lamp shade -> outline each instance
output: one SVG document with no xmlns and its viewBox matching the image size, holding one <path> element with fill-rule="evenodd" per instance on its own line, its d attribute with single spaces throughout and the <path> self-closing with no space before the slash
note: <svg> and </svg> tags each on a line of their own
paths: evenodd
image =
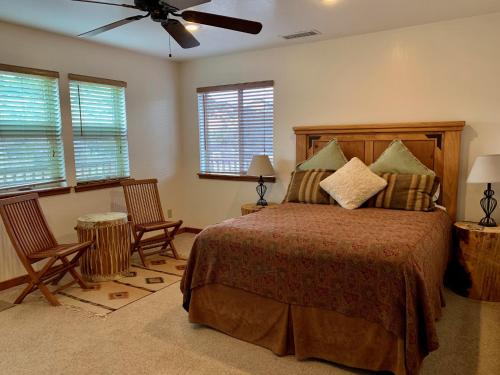
<svg viewBox="0 0 500 375">
<path fill-rule="evenodd" d="M 500 153 L 495 155 L 483 155 L 476 158 L 467 180 L 468 183 L 496 183 L 500 182 Z"/>
<path fill-rule="evenodd" d="M 254 155 L 251 162 L 248 170 L 247 175 L 252 176 L 271 176 L 275 173 L 272 165 L 267 155 Z"/>
</svg>

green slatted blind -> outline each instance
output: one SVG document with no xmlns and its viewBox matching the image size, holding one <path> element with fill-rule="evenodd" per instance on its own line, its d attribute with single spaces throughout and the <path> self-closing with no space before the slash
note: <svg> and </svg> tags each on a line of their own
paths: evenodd
<svg viewBox="0 0 500 375">
<path fill-rule="evenodd" d="M 76 180 L 79 183 L 129 177 L 129 166 L 125 94 L 125 88 L 111 85 L 70 80 L 70 89 Z"/>
<path fill-rule="evenodd" d="M 253 156 L 259 154 L 266 154 L 273 161 L 274 94 L 273 81 L 260 82 L 202 88 L 198 89 L 199 140 L 200 148 L 200 172 L 205 173 L 216 173 L 240 175 L 245 175 Z"/>
<path fill-rule="evenodd" d="M 0 189 L 15 190 L 19 189 L 40 188 L 62 185 L 65 181 L 64 155 L 61 134 L 61 125 L 58 80 L 57 75 L 52 77 L 40 75 L 19 73 L 11 70 L 3 70 L 0 66 Z"/>
</svg>

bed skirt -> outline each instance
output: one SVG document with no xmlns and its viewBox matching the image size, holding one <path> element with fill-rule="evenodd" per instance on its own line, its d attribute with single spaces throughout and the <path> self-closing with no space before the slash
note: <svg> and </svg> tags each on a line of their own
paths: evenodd
<svg viewBox="0 0 500 375">
<path fill-rule="evenodd" d="M 209 284 L 192 290 L 189 312 L 189 322 L 208 326 L 234 337 L 266 348 L 278 355 L 295 355 L 297 359 L 317 358 L 356 368 L 374 371 L 389 371 L 397 375 L 405 375 L 405 349 L 403 340 L 379 325 L 360 318 L 354 318 L 329 310 L 287 304 L 241 290 L 218 284 Z"/>
</svg>

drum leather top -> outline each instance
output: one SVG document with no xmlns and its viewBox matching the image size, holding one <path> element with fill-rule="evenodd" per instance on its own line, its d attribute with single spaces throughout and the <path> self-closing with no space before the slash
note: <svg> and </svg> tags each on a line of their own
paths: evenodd
<svg viewBox="0 0 500 375">
<path fill-rule="evenodd" d="M 96 213 L 84 215 L 77 219 L 77 227 L 87 229 L 122 224 L 126 224 L 128 221 L 126 213 L 118 212 L 108 212 L 106 213 Z"/>
</svg>

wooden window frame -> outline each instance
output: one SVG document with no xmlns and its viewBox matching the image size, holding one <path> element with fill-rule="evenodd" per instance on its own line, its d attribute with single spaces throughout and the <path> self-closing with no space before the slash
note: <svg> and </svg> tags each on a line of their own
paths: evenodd
<svg viewBox="0 0 500 375">
<path fill-rule="evenodd" d="M 0 190 L 0 199 L 7 198 L 32 193 L 36 193 L 41 197 L 68 194 L 71 192 L 71 186 L 51 186 L 53 187 L 13 190 L 6 190 L 4 191 Z M 60 73 L 56 71 L 34 68 L 0 63 L 0 71 L 3 71 L 23 74 L 36 75 L 53 78 L 60 79 Z M 64 149 L 64 140 L 61 134 L 61 141 Z M 63 153 L 64 161 L 66 163 L 66 158 Z M 65 177 L 67 183 L 67 174 Z M 62 112 L 61 115 L 61 123 L 62 121 Z M 61 124 L 61 132 L 62 130 L 62 122 Z"/>
<path fill-rule="evenodd" d="M 261 81 L 242 83 L 222 85 L 210 86 L 197 88 L 197 94 L 222 91 L 237 90 L 251 89 L 253 88 L 274 87 L 275 83 L 274 80 L 269 80 L 265 81 Z M 197 175 L 199 179 L 218 180 L 233 181 L 237 181 L 258 182 L 260 176 L 251 176 L 243 174 L 232 174 L 203 172 L 199 172 Z M 276 176 L 263 176 L 264 182 L 272 183 L 276 182 Z"/>
<path fill-rule="evenodd" d="M 113 178 L 91 181 L 77 182 L 74 188 L 75 193 L 83 192 L 87 191 L 111 188 L 120 186 L 121 181 L 130 180 L 131 176 L 126 176 L 124 177 Z M 107 85 L 118 87 L 127 88 L 127 82 L 105 78 L 89 76 L 71 73 L 67 74 L 69 86 L 71 81 L 75 81 Z M 128 146 L 128 120 L 127 122 L 127 148 Z M 130 169 L 130 153 L 127 157 L 129 164 Z"/>
</svg>

